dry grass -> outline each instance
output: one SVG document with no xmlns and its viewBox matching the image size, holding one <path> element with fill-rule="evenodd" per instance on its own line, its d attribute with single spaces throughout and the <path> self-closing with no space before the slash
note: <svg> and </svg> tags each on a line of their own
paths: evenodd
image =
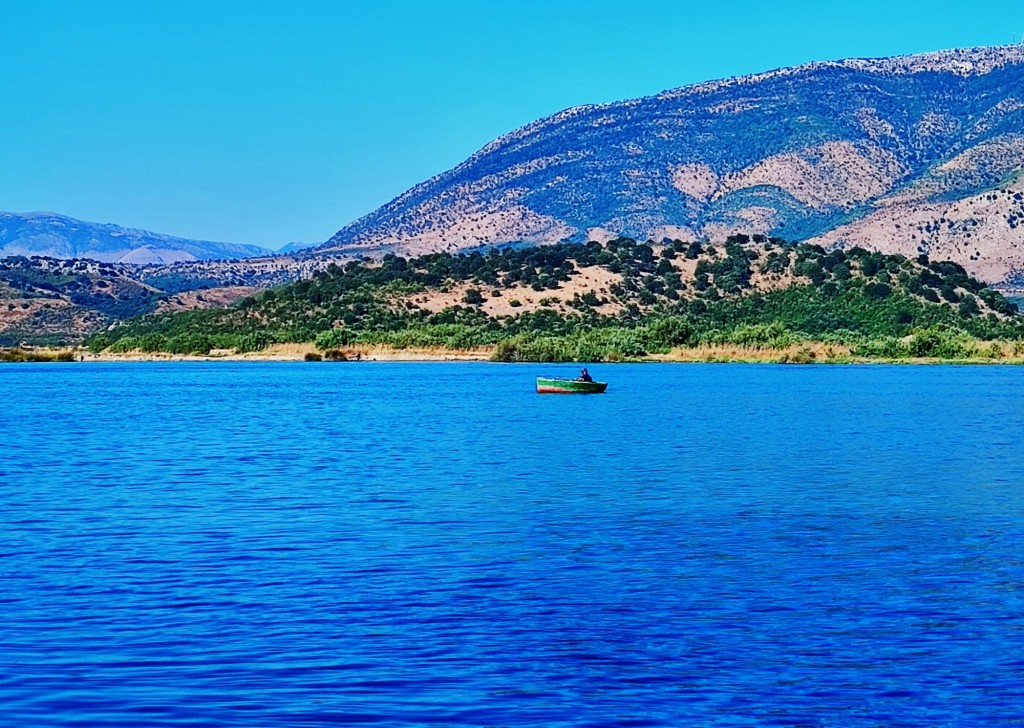
<svg viewBox="0 0 1024 728">
<path fill-rule="evenodd" d="M 459 305 L 466 305 L 463 299 L 470 288 L 479 289 L 485 300 L 479 307 L 481 311 L 494 318 L 513 316 L 548 308 L 564 313 L 572 311 L 569 303 L 576 294 L 582 295 L 591 291 L 605 299 L 609 298 L 608 290 L 611 285 L 622 282 L 622 276 L 599 266 L 590 266 L 576 271 L 568 282 L 562 282 L 559 288 L 539 291 L 521 284 L 499 289 L 502 296 L 491 296 L 492 287 L 466 282 L 450 285 L 446 291 L 431 289 L 403 297 L 398 302 L 402 305 L 410 303 L 421 309 L 434 313 Z M 624 307 L 620 304 L 610 302 L 593 308 L 602 315 L 614 315 Z M 512 306 L 512 301 L 519 301 L 519 306 Z"/>
<path fill-rule="evenodd" d="M 24 349 L 16 347 L 7 349 L 0 349 L 0 362 L 18 363 L 33 362 L 75 362 L 79 356 L 74 350 L 67 349 L 34 348 Z"/>
<path fill-rule="evenodd" d="M 442 347 L 420 347 L 401 349 L 380 345 L 349 346 L 341 350 L 351 359 L 357 354 L 362 360 L 377 361 L 485 361 L 489 360 L 494 351 L 494 347 L 485 347 L 474 349 L 449 349 Z"/>
<path fill-rule="evenodd" d="M 678 347 L 665 354 L 649 355 L 648 360 L 671 362 L 752 362 L 775 363 L 784 362 L 803 363 L 849 361 L 853 358 L 849 347 L 818 342 L 811 342 L 785 347 L 761 347 L 726 344 L 703 345 L 695 347 Z"/>
<path fill-rule="evenodd" d="M 726 344 L 676 348 L 666 354 L 649 355 L 646 360 L 668 362 L 687 362 L 786 363 L 805 364 L 816 363 L 848 364 L 852 363 L 875 364 L 881 363 L 926 364 L 948 363 L 967 364 L 1024 364 L 1024 342 L 1003 341 L 999 342 L 979 342 L 979 355 L 961 359 L 917 358 L 910 357 L 897 359 L 871 358 L 854 355 L 849 346 L 816 342 L 807 342 L 786 347 L 756 347 Z"/>
<path fill-rule="evenodd" d="M 173 294 L 158 305 L 154 312 L 159 313 L 197 309 L 224 308 L 247 296 L 257 293 L 259 288 L 243 286 L 232 286 L 228 287 L 212 288 Z"/>
<path fill-rule="evenodd" d="M 208 355 L 191 355 L 160 353 L 149 353 L 138 351 L 119 353 L 104 352 L 99 354 L 83 353 L 84 361 L 199 361 L 221 360 L 230 361 L 304 361 L 309 354 L 324 354 L 311 343 L 291 343 L 286 344 L 275 344 L 261 351 L 241 353 L 231 350 L 214 350 Z M 421 347 L 402 349 L 380 345 L 354 345 L 337 349 L 350 361 L 487 361 L 493 352 L 493 348 L 468 349 L 461 350 L 438 347 Z"/>
<path fill-rule="evenodd" d="M 443 347 L 417 347 L 401 349 L 383 345 L 350 345 L 338 349 L 348 360 L 387 361 L 429 361 L 488 360 L 494 348 L 468 349 L 447 349 Z M 324 354 L 311 343 L 306 344 L 275 344 L 262 351 L 242 354 L 230 354 L 222 358 L 232 359 L 296 361 L 303 360 L 307 354 L 317 353 Z"/>
<path fill-rule="evenodd" d="M 806 342 L 783 347 L 763 347 L 721 344 L 676 348 L 665 354 L 651 354 L 636 361 L 679 363 L 708 363 L 873 364 L 886 363 L 919 364 L 953 363 L 962 364 L 1024 364 L 1024 341 L 981 342 L 978 356 L 962 359 L 911 358 L 887 359 L 855 356 L 849 346 L 816 342 Z M 312 344 L 275 344 L 262 351 L 239 354 L 231 350 L 216 350 L 208 356 L 134 352 L 119 354 L 81 354 L 86 361 L 203 361 L 218 360 L 241 361 L 303 361 L 307 354 L 324 354 Z M 414 347 L 403 349 L 382 345 L 351 345 L 338 349 L 348 361 L 489 361 L 496 347 L 481 347 L 473 349 L 449 349 L 442 347 Z"/>
</svg>

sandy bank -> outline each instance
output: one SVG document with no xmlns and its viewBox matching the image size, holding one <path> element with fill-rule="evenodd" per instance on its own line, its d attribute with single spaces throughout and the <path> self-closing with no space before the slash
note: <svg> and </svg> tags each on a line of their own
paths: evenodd
<svg viewBox="0 0 1024 728">
<path fill-rule="evenodd" d="M 993 350 L 988 355 L 959 359 L 917 358 L 884 359 L 855 356 L 848 346 L 810 342 L 777 348 L 764 348 L 734 345 L 710 345 L 675 349 L 665 354 L 654 354 L 631 361 L 638 362 L 690 363 L 837 364 L 939 364 L 944 363 L 967 364 L 1024 364 L 1024 354 L 1018 353 L 1020 347 L 1007 342 L 997 343 L 998 356 Z M 302 361 L 310 354 L 324 354 L 311 344 L 276 344 L 260 352 L 236 353 L 231 350 L 216 350 L 207 356 L 133 352 L 116 354 L 76 352 L 82 361 L 111 362 L 228 361 L 266 361 L 271 362 Z M 382 346 L 351 346 L 340 350 L 349 362 L 414 362 L 490 361 L 494 347 L 465 350 L 453 350 L 441 348 L 418 348 L 398 349 Z"/>
<path fill-rule="evenodd" d="M 137 352 L 92 354 L 88 352 L 81 353 L 82 361 L 127 361 L 150 362 L 191 361 L 304 361 L 307 354 L 323 354 L 313 344 L 277 344 L 258 352 L 236 353 L 230 350 L 216 350 L 207 355 L 187 355 Z M 341 350 L 349 361 L 488 361 L 493 349 L 463 350 L 451 350 L 436 348 L 418 348 L 400 349 L 378 346 L 352 346 Z"/>
</svg>

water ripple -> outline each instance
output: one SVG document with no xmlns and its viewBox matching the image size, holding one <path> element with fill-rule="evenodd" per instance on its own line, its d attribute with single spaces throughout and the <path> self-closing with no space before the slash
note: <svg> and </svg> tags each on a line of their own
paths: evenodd
<svg viewBox="0 0 1024 728">
<path fill-rule="evenodd" d="M 0 370 L 7 437 L 0 440 L 0 604 L 0 724 L 16 726 L 324 726 L 333 724 L 519 726 L 887 726 L 1012 724 L 1024 713 L 1024 492 L 1020 487 L 1024 464 L 1024 368 L 938 367 L 615 366 L 603 371 L 613 384 L 605 397 L 539 398 L 530 389 L 538 367 L 511 365 L 334 365 L 201 363 L 165 365 L 8 366 Z"/>
</svg>

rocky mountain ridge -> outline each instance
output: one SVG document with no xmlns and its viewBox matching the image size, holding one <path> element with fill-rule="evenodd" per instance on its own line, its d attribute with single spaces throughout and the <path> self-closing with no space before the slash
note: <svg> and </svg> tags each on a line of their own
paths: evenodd
<svg viewBox="0 0 1024 728">
<path fill-rule="evenodd" d="M 904 57 L 823 62 L 690 86 L 639 99 L 568 109 L 502 136 L 453 169 L 416 186 L 378 210 L 342 228 L 322 249 L 352 254 L 384 248 L 407 254 L 513 243 L 545 244 L 562 240 L 610 239 L 622 235 L 643 239 L 716 240 L 735 233 L 775 235 L 841 247 L 859 246 L 890 252 L 952 259 L 987 281 L 1011 285 L 1024 277 L 1024 247 L 1018 226 L 1023 222 L 1021 167 L 1024 162 L 1024 46 L 1006 46 L 945 51 Z"/>
</svg>

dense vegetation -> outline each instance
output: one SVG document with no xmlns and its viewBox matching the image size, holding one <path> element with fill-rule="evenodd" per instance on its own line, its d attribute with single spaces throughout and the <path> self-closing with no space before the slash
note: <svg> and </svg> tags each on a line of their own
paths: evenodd
<svg viewBox="0 0 1024 728">
<path fill-rule="evenodd" d="M 379 262 L 358 261 L 332 266 L 312 278 L 262 292 L 228 309 L 156 314 L 133 319 L 91 339 L 94 350 L 202 353 L 215 349 L 258 350 L 277 342 L 313 342 L 323 350 L 363 344 L 459 349 L 494 347 L 495 357 L 504 360 L 610 360 L 640 357 L 676 347 L 715 344 L 779 348 L 808 340 L 846 344 L 866 356 L 961 356 L 977 353 L 977 340 L 1024 340 L 1024 322 L 1015 305 L 953 263 L 886 255 L 857 248 L 845 251 L 758 237 L 734 236 L 723 244 L 673 242 L 661 246 L 622 238 L 611 242 L 499 249 L 460 255 L 441 253 L 410 259 L 389 255 Z M 612 274 L 609 285 L 558 296 L 584 269 L 601 269 Z M 428 295 L 459 293 L 459 302 L 436 311 L 419 305 Z M 516 311 L 517 292 L 553 293 L 531 310 Z M 505 299 L 513 312 L 488 313 L 490 299 Z"/>
</svg>

